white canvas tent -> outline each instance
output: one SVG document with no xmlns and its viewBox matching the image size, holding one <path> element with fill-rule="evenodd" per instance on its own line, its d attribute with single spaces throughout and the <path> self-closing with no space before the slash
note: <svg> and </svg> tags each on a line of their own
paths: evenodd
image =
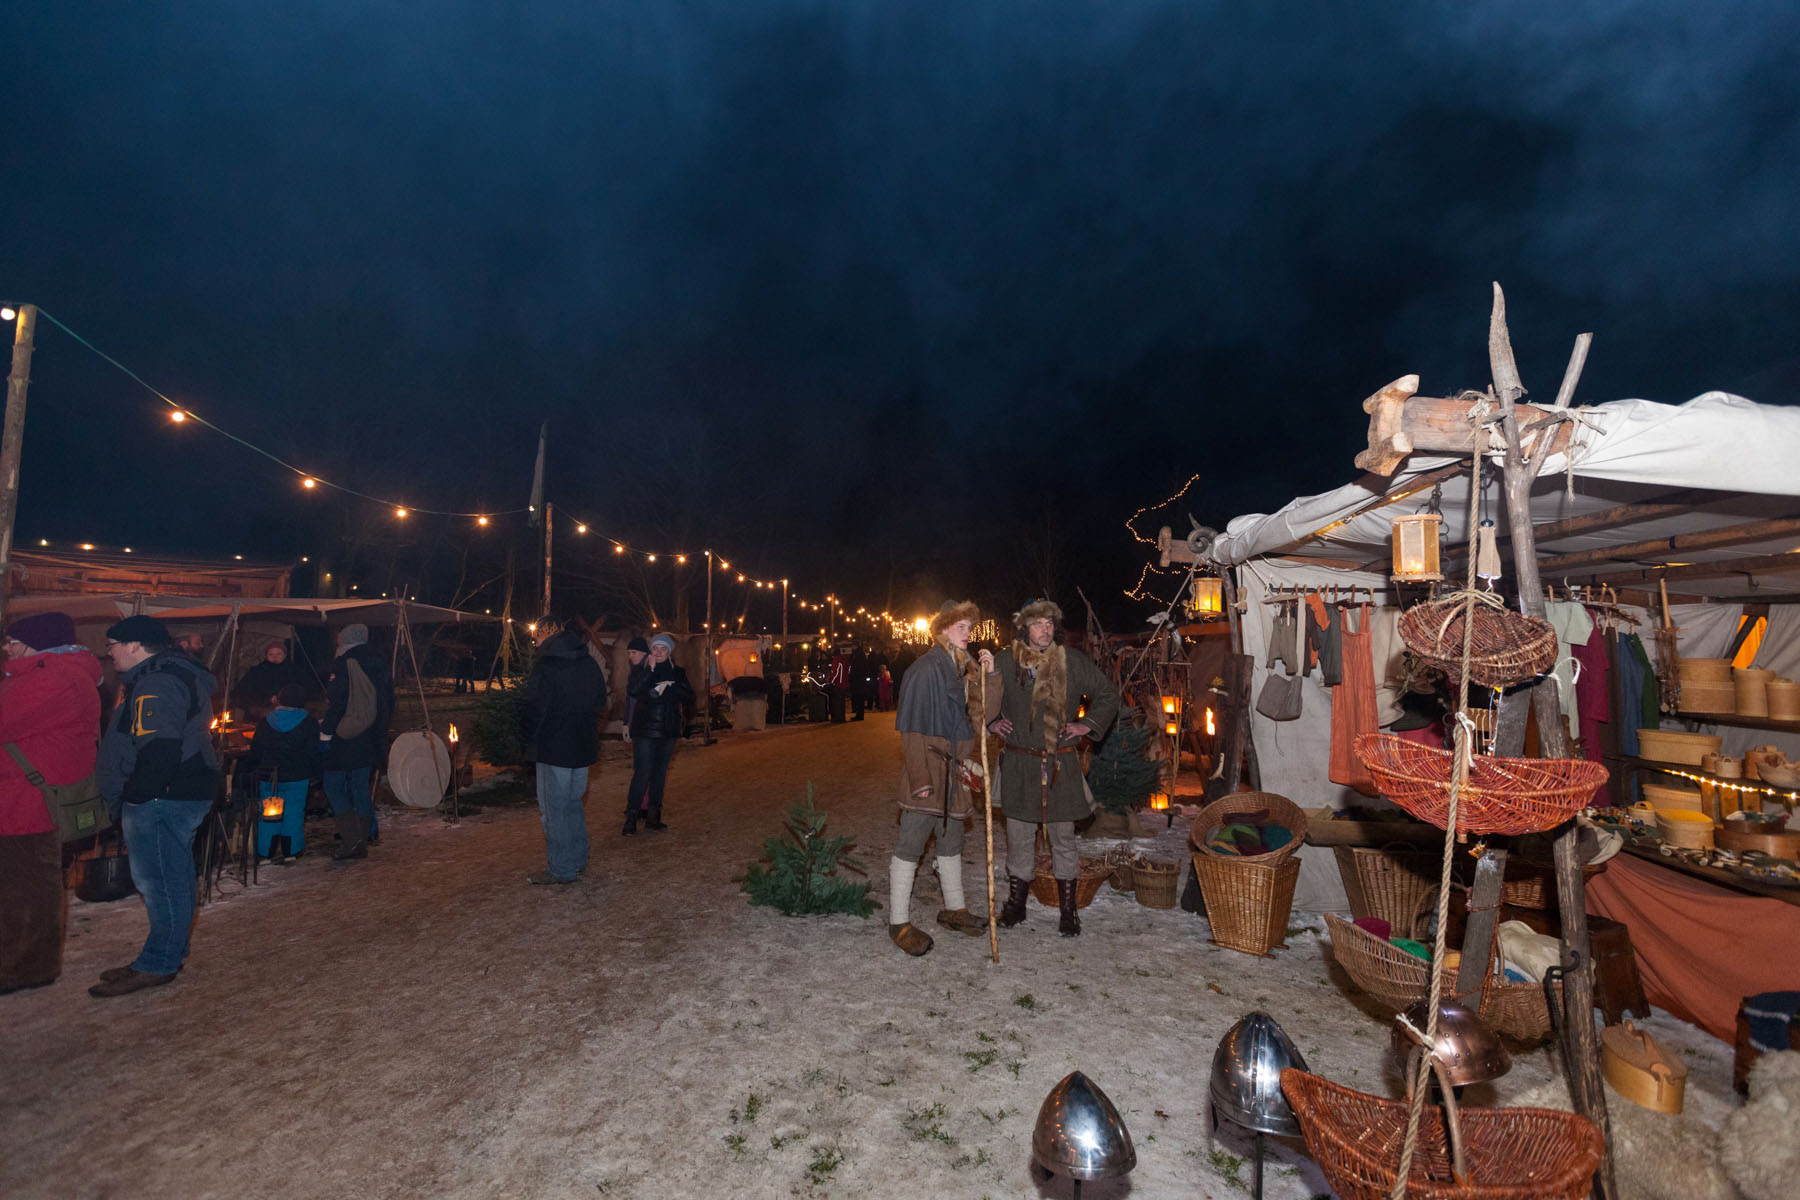
<svg viewBox="0 0 1800 1200">
<path fill-rule="evenodd" d="M 1769 628 L 1755 663 L 1788 674 L 1800 672 L 1800 527 L 1741 538 L 1708 532 L 1800 516 L 1800 409 L 1773 407 L 1714 391 L 1677 407 L 1631 399 L 1575 410 L 1580 419 L 1566 452 L 1551 455 L 1531 494 L 1532 516 L 1545 583 L 1558 586 L 1608 582 L 1643 609 L 1664 575 L 1683 657 L 1714 657 L 1725 653 L 1747 602 L 1770 603 Z M 1262 601 L 1276 587 L 1365 587 L 1376 594 L 1377 682 L 1383 682 L 1383 648 L 1399 649 L 1391 627 L 1398 614 L 1388 578 L 1392 518 L 1428 510 L 1436 487 L 1448 547 L 1467 542 L 1470 480 L 1466 459 L 1413 456 L 1390 478 L 1368 476 L 1331 492 L 1297 498 L 1275 513 L 1237 516 L 1208 551 L 1212 562 L 1234 569 L 1246 607 L 1243 650 L 1254 658 L 1253 698 L 1263 686 L 1271 608 Z M 1301 718 L 1288 723 L 1251 718 L 1263 786 L 1309 807 L 1370 802 L 1327 778 L 1331 696 L 1314 674 L 1306 679 Z M 1308 846 L 1295 904 L 1313 911 L 1347 908 L 1331 854 Z M 1800 736 L 1720 726 L 1728 749 L 1771 741 L 1800 757 Z M 1495 469 L 1483 500 L 1504 533 L 1504 492 Z M 1680 540 L 1695 534 L 1720 538 L 1720 544 L 1695 547 Z M 1451 564 L 1452 587 L 1461 585 L 1461 566 Z"/>
</svg>

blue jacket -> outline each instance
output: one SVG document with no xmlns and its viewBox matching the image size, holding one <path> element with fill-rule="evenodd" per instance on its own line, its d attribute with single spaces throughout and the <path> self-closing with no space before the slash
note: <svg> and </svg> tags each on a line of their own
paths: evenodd
<svg viewBox="0 0 1800 1200">
<path fill-rule="evenodd" d="M 211 735 L 213 676 L 202 666 L 177 650 L 165 650 L 145 660 L 123 675 L 124 695 L 102 738 L 96 765 L 96 780 L 102 795 L 116 816 L 124 806 L 160 798 L 213 802 L 219 784 L 220 762 Z"/>
</svg>

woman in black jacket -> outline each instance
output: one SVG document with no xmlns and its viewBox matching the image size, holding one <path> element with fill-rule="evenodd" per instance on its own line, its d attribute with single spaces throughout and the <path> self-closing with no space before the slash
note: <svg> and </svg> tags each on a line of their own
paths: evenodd
<svg viewBox="0 0 1800 1200">
<path fill-rule="evenodd" d="M 660 831 L 667 828 L 661 818 L 664 784 L 675 744 L 683 732 L 686 708 L 694 703 L 695 695 L 684 670 L 671 661 L 676 641 L 667 634 L 659 634 L 650 641 L 650 653 L 645 661 L 632 669 L 627 691 L 635 702 L 630 727 L 633 750 L 633 774 L 628 793 L 623 835 L 635 836 L 640 815 L 650 830 Z"/>
<path fill-rule="evenodd" d="M 304 851 L 304 817 L 309 783 L 320 772 L 319 723 L 304 709 L 304 688 L 291 683 L 280 688 L 275 707 L 261 718 L 242 766 L 256 781 L 255 799 L 261 814 L 257 828 L 257 854 L 267 858 L 299 857 Z"/>
</svg>

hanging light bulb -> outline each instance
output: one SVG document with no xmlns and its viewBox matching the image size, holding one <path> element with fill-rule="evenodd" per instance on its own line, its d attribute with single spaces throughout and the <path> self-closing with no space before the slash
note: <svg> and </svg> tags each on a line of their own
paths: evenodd
<svg viewBox="0 0 1800 1200">
<path fill-rule="evenodd" d="M 306 477 L 302 479 L 301 485 L 304 489 L 311 490 L 317 488 L 317 480 L 311 477 Z"/>
<path fill-rule="evenodd" d="M 187 414 L 179 408 L 170 413 L 170 420 L 174 423 L 184 423 L 187 419 Z"/>
</svg>

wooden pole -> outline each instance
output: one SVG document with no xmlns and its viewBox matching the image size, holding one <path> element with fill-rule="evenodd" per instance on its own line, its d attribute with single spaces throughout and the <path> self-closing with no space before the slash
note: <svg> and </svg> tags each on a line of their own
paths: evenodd
<svg viewBox="0 0 1800 1200">
<path fill-rule="evenodd" d="M 542 621 L 548 622 L 552 616 L 552 559 L 553 543 L 552 538 L 553 516 L 553 505 L 546 503 L 544 507 L 544 567 Z"/>
<path fill-rule="evenodd" d="M 703 631 L 705 638 L 705 651 L 703 655 L 702 668 L 705 676 L 701 693 L 703 714 L 703 744 L 710 745 L 713 741 L 711 730 L 711 681 L 714 651 L 712 621 L 713 571 L 713 557 L 710 549 L 705 552 L 706 570 L 706 593 Z"/>
<path fill-rule="evenodd" d="M 999 964 L 995 903 L 993 823 L 992 819 L 993 791 L 993 780 L 990 773 L 986 721 L 986 670 L 978 665 L 983 723 L 975 731 L 979 745 L 983 776 L 983 799 L 986 857 L 986 878 L 988 921 L 992 962 Z"/>
<path fill-rule="evenodd" d="M 10 559 L 18 501 L 20 467 L 30 365 L 37 312 L 35 305 L 26 304 L 19 307 L 15 322 L 15 340 L 9 377 L 3 429 L 0 439 L 0 623 L 4 623 L 5 607 L 10 595 Z"/>
<path fill-rule="evenodd" d="M 1602 1200 L 1618 1200 L 1612 1166 L 1610 1129 L 1600 1068 L 1599 1042 L 1593 1019 L 1593 971 L 1586 922 L 1584 891 L 1578 853 L 1578 826 L 1571 820 L 1555 835 L 1554 849 L 1565 964 L 1573 954 L 1576 963 L 1564 976 L 1565 1039 L 1571 1096 L 1578 1111 L 1597 1125 L 1607 1149 L 1596 1177 Z M 1510 344 L 1503 291 L 1496 282 L 1488 341 L 1495 393 L 1502 411 L 1501 430 L 1506 442 L 1504 478 L 1520 612 L 1543 619 L 1547 610 L 1536 556 L 1530 504 L 1531 488 L 1555 439 L 1542 438 L 1528 457 L 1522 447 L 1515 403 L 1525 394 Z M 1541 755 L 1547 758 L 1568 758 L 1569 748 L 1554 680 L 1546 677 L 1530 689 L 1520 689 L 1513 705 L 1528 696 L 1537 721 Z M 1465 961 L 1472 950 L 1485 963 L 1489 947 L 1465 941 Z"/>
</svg>

